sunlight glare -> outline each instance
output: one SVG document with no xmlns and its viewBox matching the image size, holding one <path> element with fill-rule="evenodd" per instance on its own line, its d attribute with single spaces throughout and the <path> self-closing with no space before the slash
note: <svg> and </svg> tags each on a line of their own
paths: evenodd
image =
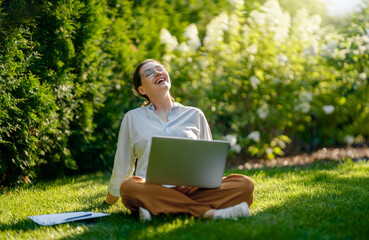
<svg viewBox="0 0 369 240">
<path fill-rule="evenodd" d="M 351 1 L 345 0 L 319 0 L 322 2 L 326 5 L 327 10 L 327 14 L 330 16 L 343 16 L 353 12 L 359 10 L 359 6 L 364 2 L 361 0 L 349 0 Z"/>
</svg>

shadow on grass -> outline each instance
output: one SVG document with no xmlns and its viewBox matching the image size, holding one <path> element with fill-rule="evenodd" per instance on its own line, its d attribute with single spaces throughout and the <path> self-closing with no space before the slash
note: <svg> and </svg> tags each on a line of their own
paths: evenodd
<svg viewBox="0 0 369 240">
<path fill-rule="evenodd" d="M 118 215 L 120 219 L 122 217 L 127 218 L 134 218 L 128 210 L 117 213 L 110 213 L 109 211 L 111 206 L 105 205 L 101 199 L 105 194 L 103 193 L 99 193 L 92 196 L 91 195 L 87 196 L 81 196 L 79 201 L 83 203 L 85 202 L 86 207 L 68 211 L 65 212 L 79 211 L 83 211 L 90 212 L 88 211 L 109 213 L 111 216 L 100 218 L 93 219 L 91 220 L 83 221 L 77 222 L 79 221 L 68 223 L 71 224 L 99 223 L 98 222 L 103 220 L 103 218 L 110 218 Z M 27 218 L 11 224 L 6 224 L 0 223 L 0 231 L 14 230 L 15 231 L 25 231 L 37 229 L 44 227 L 38 224 Z M 49 214 L 58 213 L 62 212 L 57 210 L 49 213 L 42 213 L 44 214 Z M 51 227 L 56 227 L 60 225 L 55 225 Z M 124 209 L 122 205 L 122 210 Z"/>
<path fill-rule="evenodd" d="M 333 163 L 315 163 L 304 167 L 291 167 L 229 172 L 243 173 L 250 176 L 257 175 L 261 170 L 266 177 L 282 177 L 292 171 L 307 178 L 308 185 L 300 185 L 305 188 L 311 188 L 311 194 L 301 194 L 287 199 L 280 204 L 261 210 L 249 218 L 241 218 L 237 220 L 210 220 L 196 219 L 187 215 L 173 216 L 162 216 L 154 217 L 152 222 L 141 222 L 134 216 L 128 212 L 113 213 L 108 217 L 98 219 L 93 224 L 82 222 L 69 223 L 72 228 L 81 225 L 85 226 L 84 232 L 74 235 L 73 239 L 216 239 L 338 239 L 368 239 L 369 209 L 369 177 L 354 177 L 346 178 L 339 175 L 329 175 L 329 169 L 336 169 L 340 165 Z M 29 220 L 23 220 L 16 223 L 1 227 L 2 231 L 8 229 L 25 231 L 41 228 Z M 109 207 L 104 208 L 99 201 L 101 195 L 97 193 L 94 197 L 88 196 L 84 201 L 89 202 L 88 206 L 80 211 L 89 211 L 94 209 L 98 211 L 108 211 Z M 84 184 L 90 183 L 91 178 L 80 181 Z M 298 184 L 298 177 L 296 181 L 291 178 L 290 182 Z"/>
<path fill-rule="evenodd" d="M 107 185 L 109 181 L 110 177 L 110 174 L 106 173 L 98 172 L 99 173 L 90 174 L 79 176 L 69 177 L 65 177 L 55 180 L 46 181 L 42 181 L 36 182 L 37 183 L 24 187 L 27 188 L 33 188 L 43 190 L 50 187 L 61 187 L 72 184 L 81 188 L 87 187 L 91 185 L 92 184 L 100 184 Z"/>
<path fill-rule="evenodd" d="M 367 217 L 369 213 L 368 203 L 369 197 L 369 192 L 362 187 L 353 192 L 351 186 L 358 182 L 369 184 L 368 178 L 360 178 L 353 181 L 345 181 L 349 187 L 329 182 L 322 178 L 322 180 L 314 179 L 316 183 L 325 183 L 326 191 L 313 195 L 303 194 L 286 201 L 282 204 L 274 206 L 257 213 L 249 218 L 242 218 L 235 220 L 209 220 L 195 219 L 186 215 L 176 216 L 164 216 L 154 217 L 152 222 L 144 223 L 127 215 L 115 215 L 108 219 L 104 219 L 101 223 L 89 226 L 87 231 L 77 236 L 76 239 L 102 239 L 106 238 L 125 239 L 368 239 L 369 233 L 368 225 L 369 221 Z M 329 181 L 336 181 L 332 177 Z"/>
<path fill-rule="evenodd" d="M 345 178 L 339 175 L 333 176 L 326 172 L 319 170 L 331 170 L 340 166 L 336 163 L 323 162 L 310 164 L 303 167 L 292 167 L 269 169 L 263 169 L 265 176 L 272 177 L 295 171 L 304 176 L 310 176 L 308 187 L 314 190 L 318 185 L 320 190 L 309 194 L 301 194 L 285 201 L 279 205 L 275 205 L 257 213 L 249 218 L 241 218 L 237 220 L 211 220 L 195 219 L 186 215 L 176 216 L 164 216 L 154 217 L 152 222 L 144 223 L 132 218 L 128 221 L 126 215 L 121 219 L 115 219 L 104 224 L 110 227 L 109 232 L 102 232 L 99 225 L 92 226 L 84 233 L 76 237 L 80 239 L 89 239 L 97 236 L 100 238 L 107 237 L 131 239 L 271 239 L 364 239 L 369 237 L 369 231 L 368 227 L 369 221 L 369 189 L 369 177 L 357 177 Z M 248 175 L 255 175 L 259 170 L 239 171 Z"/>
<path fill-rule="evenodd" d="M 56 188 L 68 186 L 72 186 L 74 188 L 82 189 L 87 188 L 93 184 L 96 185 L 107 185 L 109 177 L 111 177 L 106 174 L 100 173 L 93 174 L 59 179 L 54 181 L 41 181 L 37 183 L 23 188 L 24 190 L 47 191 L 51 188 Z M 78 197 L 78 201 L 86 207 L 75 209 L 71 209 L 67 211 L 59 210 L 60 209 L 64 209 L 65 202 L 54 201 L 54 205 L 54 209 L 49 209 L 48 212 L 43 212 L 39 214 L 48 214 L 64 212 L 81 211 L 85 211 L 102 212 L 109 213 L 109 206 L 103 205 L 103 199 L 107 193 L 104 192 L 99 192 L 93 195 L 82 195 Z M 0 222 L 0 231 L 14 230 L 15 231 L 27 231 L 41 228 L 41 226 L 35 223 L 31 219 L 26 218 L 12 223 L 4 223 Z M 121 216 L 129 214 L 122 211 Z M 100 220 L 97 219 L 90 222 L 97 222 Z M 53 201 L 52 195 L 50 197 L 50 201 Z M 39 203 L 34 202 L 35 206 Z M 32 215 L 38 215 L 37 213 Z M 56 227 L 59 225 L 55 225 Z"/>
<path fill-rule="evenodd" d="M 266 176 L 270 177 L 274 177 L 279 175 L 283 175 L 287 173 L 292 171 L 297 172 L 308 172 L 314 170 L 328 170 L 335 169 L 341 165 L 339 164 L 345 163 L 343 162 L 334 161 L 326 160 L 318 160 L 316 161 L 311 163 L 300 165 L 289 166 L 277 167 L 266 167 L 255 169 L 247 169 L 249 170 L 244 169 L 238 170 L 240 169 L 226 169 L 225 171 L 226 175 L 233 173 L 247 174 L 249 176 L 257 175 L 261 172 L 263 172 Z"/>
<path fill-rule="evenodd" d="M 310 194 L 302 194 L 285 201 L 281 205 L 276 205 L 256 214 L 249 218 L 243 218 L 236 220 L 194 221 L 189 221 L 185 224 L 174 227 L 166 231 L 160 231 L 160 228 L 164 228 L 169 223 L 164 223 L 158 226 L 154 223 L 139 232 L 135 233 L 137 239 L 272 239 L 369 239 L 368 217 L 369 213 L 369 177 L 359 177 L 344 179 L 339 176 L 333 177 L 328 174 L 320 173 L 311 179 L 311 189 L 316 185 L 320 185 L 324 187 L 322 191 L 317 192 Z"/>
</svg>

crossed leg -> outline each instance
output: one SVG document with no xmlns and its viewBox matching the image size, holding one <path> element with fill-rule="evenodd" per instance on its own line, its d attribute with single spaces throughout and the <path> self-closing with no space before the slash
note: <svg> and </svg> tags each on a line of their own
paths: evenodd
<svg viewBox="0 0 369 240">
<path fill-rule="evenodd" d="M 195 187 L 182 187 L 168 188 L 161 185 L 146 183 L 139 177 L 133 177 L 129 178 L 123 182 L 120 188 L 120 192 L 123 204 L 132 211 L 137 211 L 139 207 L 143 207 L 150 211 L 152 215 L 157 215 L 161 213 L 167 214 L 188 213 L 195 217 L 201 217 L 208 211 L 212 209 L 218 209 L 225 208 L 236 205 L 244 201 L 250 206 L 253 201 L 254 184 L 250 178 L 246 176 L 238 174 L 232 174 L 223 178 L 221 186 L 215 189 L 206 189 Z"/>
</svg>

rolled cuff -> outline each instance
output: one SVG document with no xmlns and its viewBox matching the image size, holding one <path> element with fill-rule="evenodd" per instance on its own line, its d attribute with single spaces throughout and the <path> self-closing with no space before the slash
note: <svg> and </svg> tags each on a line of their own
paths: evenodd
<svg viewBox="0 0 369 240">
<path fill-rule="evenodd" d="M 113 185 L 109 184 L 107 189 L 110 194 L 116 197 L 120 197 L 120 189 L 112 186 Z"/>
</svg>

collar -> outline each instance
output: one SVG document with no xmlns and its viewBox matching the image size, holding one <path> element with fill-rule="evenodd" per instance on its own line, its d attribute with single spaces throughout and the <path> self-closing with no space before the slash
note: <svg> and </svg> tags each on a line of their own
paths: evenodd
<svg viewBox="0 0 369 240">
<path fill-rule="evenodd" d="M 149 103 L 146 107 L 147 109 L 153 112 L 155 111 L 155 108 L 153 104 L 151 103 Z M 180 106 L 180 104 L 176 102 L 173 102 L 173 104 L 171 108 L 172 110 L 175 106 L 176 107 Z"/>
</svg>

